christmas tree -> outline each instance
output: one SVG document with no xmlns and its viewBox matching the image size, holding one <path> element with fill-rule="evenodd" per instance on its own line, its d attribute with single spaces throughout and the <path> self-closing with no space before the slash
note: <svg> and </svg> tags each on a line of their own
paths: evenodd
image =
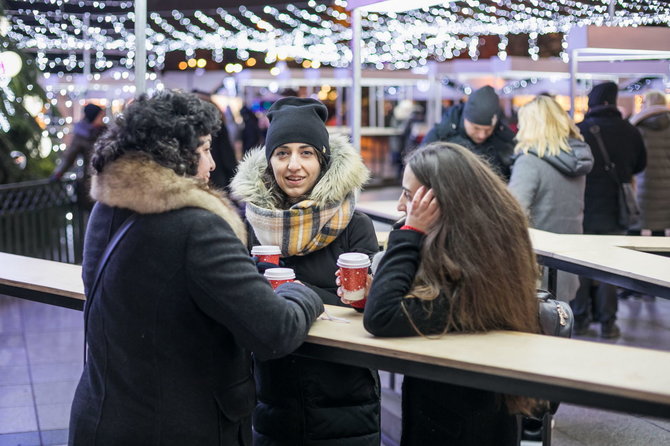
<svg viewBox="0 0 670 446">
<path fill-rule="evenodd" d="M 45 108 L 50 108 L 45 92 L 37 82 L 39 72 L 33 58 L 20 51 L 10 36 L 11 25 L 5 14 L 2 2 L 0 2 L 0 184 L 45 178 L 53 171 L 55 154 L 51 150 L 52 145 L 48 136 L 43 136 L 44 124 L 38 117 Z"/>
</svg>

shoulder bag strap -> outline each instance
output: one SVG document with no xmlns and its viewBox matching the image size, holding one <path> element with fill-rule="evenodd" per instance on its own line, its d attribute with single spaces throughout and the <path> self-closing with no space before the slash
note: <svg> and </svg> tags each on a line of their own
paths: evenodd
<svg viewBox="0 0 670 446">
<path fill-rule="evenodd" d="M 88 294 L 84 312 L 84 364 L 86 363 L 87 347 L 87 337 L 89 313 L 96 292 L 101 279 L 102 274 L 107 263 L 111 255 L 120 241 L 135 222 L 137 218 L 137 214 L 133 214 L 126 219 L 122 225 L 116 232 L 108 244 L 98 264 L 94 281 L 89 293 Z"/>
<path fill-rule="evenodd" d="M 590 132 L 595 138 L 600 151 L 603 157 L 604 163 L 605 164 L 604 168 L 609 174 L 615 182 L 619 187 L 621 183 L 615 169 L 616 165 L 612 162 L 606 149 L 601 135 L 599 126 L 595 124 L 588 128 Z"/>
</svg>

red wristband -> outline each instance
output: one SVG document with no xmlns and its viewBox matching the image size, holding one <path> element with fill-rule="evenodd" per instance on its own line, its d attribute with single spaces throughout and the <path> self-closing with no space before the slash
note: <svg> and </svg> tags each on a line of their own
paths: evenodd
<svg viewBox="0 0 670 446">
<path fill-rule="evenodd" d="M 421 234 L 425 234 L 425 232 L 419 229 L 409 225 L 404 225 L 399 229 L 402 230 L 410 230 L 421 233 Z"/>
</svg>

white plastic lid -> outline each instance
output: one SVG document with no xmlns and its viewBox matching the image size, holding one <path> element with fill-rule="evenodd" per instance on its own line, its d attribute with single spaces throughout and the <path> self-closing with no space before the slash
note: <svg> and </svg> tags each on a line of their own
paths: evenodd
<svg viewBox="0 0 670 446">
<path fill-rule="evenodd" d="M 280 246 L 268 245 L 259 245 L 257 246 L 253 246 L 251 250 L 251 255 L 277 255 L 281 254 Z"/>
<path fill-rule="evenodd" d="M 271 280 L 288 280 L 295 279 L 295 274 L 293 269 L 289 268 L 270 268 L 265 271 L 264 275 L 266 279 Z"/>
<path fill-rule="evenodd" d="M 338 257 L 337 266 L 344 268 L 361 268 L 370 266 L 370 259 L 367 254 L 361 253 L 343 253 Z"/>
</svg>

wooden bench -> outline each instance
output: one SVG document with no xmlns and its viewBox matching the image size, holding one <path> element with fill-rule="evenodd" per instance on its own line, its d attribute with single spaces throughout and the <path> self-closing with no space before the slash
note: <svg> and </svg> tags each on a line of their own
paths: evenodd
<svg viewBox="0 0 670 446">
<path fill-rule="evenodd" d="M 632 290 L 665 298 L 670 298 L 670 257 L 658 254 L 670 254 L 670 237 L 624 236 L 618 236 L 557 234 L 533 229 L 529 229 L 534 249 L 540 263 L 553 269 L 558 269 L 588 277 Z"/>
<path fill-rule="evenodd" d="M 0 253 L 0 293 L 12 296 L 78 310 L 83 310 L 84 300 L 84 289 L 81 277 L 81 266 L 3 253 Z"/>
<path fill-rule="evenodd" d="M 364 331 L 361 315 L 350 308 L 328 307 L 329 314 L 347 319 L 349 323 L 320 320 L 314 324 L 305 343 L 296 353 L 309 357 L 401 373 L 408 375 L 495 391 L 513 393 L 589 406 L 670 418 L 670 352 L 596 343 L 514 332 L 494 332 L 478 334 L 450 334 L 436 340 L 419 337 L 405 338 L 376 338 Z M 0 293 L 81 310 L 84 300 L 81 270 L 78 266 L 0 253 Z"/>
</svg>

